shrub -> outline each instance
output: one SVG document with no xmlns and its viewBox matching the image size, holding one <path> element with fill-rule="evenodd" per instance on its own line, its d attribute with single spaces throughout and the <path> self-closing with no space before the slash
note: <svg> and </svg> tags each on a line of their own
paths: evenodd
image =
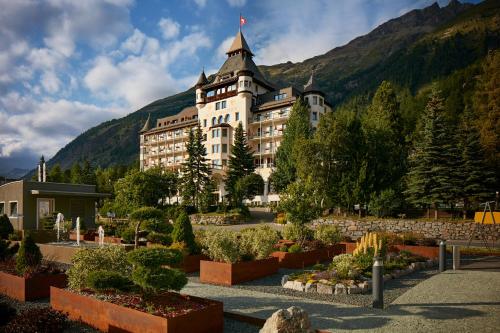
<svg viewBox="0 0 500 333">
<path fill-rule="evenodd" d="M 369 271 L 371 271 L 373 264 L 373 255 L 372 253 L 368 253 L 364 254 L 365 253 L 361 253 L 355 256 L 354 257 L 354 263 L 358 269 L 364 272 Z"/>
<path fill-rule="evenodd" d="M 130 219 L 135 222 L 134 232 L 135 234 L 134 241 L 136 249 L 138 245 L 138 239 L 139 235 L 137 233 L 142 225 L 140 224 L 151 222 L 153 220 L 163 220 L 164 214 L 162 210 L 152 207 L 143 207 L 133 211 L 130 215 Z"/>
<path fill-rule="evenodd" d="M 155 232 L 165 234 L 169 234 L 172 232 L 173 228 L 172 224 L 171 224 L 164 218 L 160 219 L 150 219 L 145 221 L 143 229 L 148 231 L 151 232 Z"/>
<path fill-rule="evenodd" d="M 401 195 L 392 189 L 381 190 L 380 194 L 372 194 L 368 207 L 369 213 L 379 217 L 394 216 L 399 208 L 401 207 L 402 203 Z"/>
<path fill-rule="evenodd" d="M 69 322 L 66 316 L 61 312 L 53 310 L 49 308 L 41 307 L 34 307 L 22 311 L 3 328 L 3 332 L 29 333 L 33 332 L 44 333 L 56 333 L 63 332 L 68 325 Z"/>
<path fill-rule="evenodd" d="M 176 250 L 182 253 L 183 256 L 185 256 L 189 255 L 189 250 L 184 242 L 173 242 L 169 247 L 169 249 Z"/>
<path fill-rule="evenodd" d="M 6 214 L 4 214 L 0 216 L 0 238 L 7 239 L 9 234 L 13 233 L 14 231 L 14 229 L 10 221 L 10 220 Z"/>
<path fill-rule="evenodd" d="M 359 276 L 360 272 L 356 268 L 354 264 L 355 260 L 354 256 L 350 254 L 342 254 L 334 257 L 330 266 L 330 268 L 335 270 L 339 279 L 343 280 L 348 278 L 353 279 Z"/>
<path fill-rule="evenodd" d="M 19 244 L 14 244 L 16 245 L 10 246 L 10 241 L 6 241 L 2 239 L 0 239 L 0 261 L 3 261 L 9 259 L 17 253 L 19 249 Z"/>
<path fill-rule="evenodd" d="M 332 245 L 336 244 L 341 241 L 342 237 L 342 236 L 339 229 L 335 226 L 329 225 L 320 225 L 315 229 L 314 234 L 314 238 L 317 240 L 321 241 L 323 244 L 328 245 Z"/>
<path fill-rule="evenodd" d="M 306 226 L 302 225 L 294 224 L 287 224 L 283 229 L 282 234 L 283 232 L 283 238 L 287 240 L 299 241 L 301 242 L 313 238 L 313 231 Z"/>
<path fill-rule="evenodd" d="M 174 223 L 172 234 L 172 240 L 175 242 L 184 242 L 191 253 L 196 253 L 197 249 L 195 238 L 190 220 L 188 215 L 183 211 L 177 218 Z"/>
<path fill-rule="evenodd" d="M 132 284 L 131 280 L 123 275 L 117 272 L 103 270 L 99 270 L 88 273 L 87 278 L 86 285 L 90 288 L 97 291 L 111 290 L 126 291 L 130 289 Z"/>
<path fill-rule="evenodd" d="M 68 278 L 68 287 L 73 290 L 78 290 L 86 287 L 87 279 L 90 272 L 101 270 L 116 272 L 126 277 L 130 276 L 132 267 L 131 266 L 127 259 L 127 253 L 124 248 L 117 246 L 105 246 L 107 247 L 93 248 L 86 248 L 78 250 L 71 260 L 73 265 L 67 272 Z"/>
<path fill-rule="evenodd" d="M 16 269 L 19 274 L 24 274 L 28 269 L 33 268 L 40 265 L 42 259 L 42 255 L 40 250 L 29 233 L 27 233 L 25 237 L 22 241 L 16 257 Z"/>
<path fill-rule="evenodd" d="M 284 244 L 280 246 L 279 251 L 282 252 L 288 252 L 288 246 Z"/>
<path fill-rule="evenodd" d="M 268 226 L 259 226 L 256 228 L 248 229 L 241 231 L 240 244 L 240 253 L 256 259 L 263 259 L 268 257 L 274 250 L 274 246 L 278 243 L 279 239 L 278 232 L 272 229 Z"/>
<path fill-rule="evenodd" d="M 8 235 L 8 239 L 12 241 L 18 241 L 22 240 L 22 232 L 19 230 L 15 230 L 10 234 Z"/>
<path fill-rule="evenodd" d="M 230 230 L 226 229 L 211 228 L 206 231 L 205 236 L 202 244 L 205 248 L 204 253 L 212 259 L 212 260 L 222 262 L 233 263 L 237 262 L 240 258 L 239 247 L 237 233 Z"/>
<path fill-rule="evenodd" d="M 170 235 L 152 231 L 154 232 L 149 233 L 147 237 L 148 242 L 154 243 L 155 244 L 159 244 L 163 245 L 168 246 L 172 244 L 172 239 Z"/>
<path fill-rule="evenodd" d="M 298 253 L 302 252 L 302 249 L 300 245 L 298 244 L 294 244 L 292 245 L 288 248 L 288 252 L 291 253 Z"/>
<path fill-rule="evenodd" d="M 7 303 L 3 302 L 0 302 L 0 326 L 2 326 L 8 323 L 11 319 L 15 317 L 16 313 L 16 310 Z"/>
<path fill-rule="evenodd" d="M 417 245 L 417 243 L 420 239 L 424 239 L 422 235 L 411 232 L 404 232 L 400 234 L 400 236 L 404 245 Z"/>
<path fill-rule="evenodd" d="M 135 239 L 135 231 L 134 229 L 129 227 L 120 232 L 120 234 L 119 234 L 125 244 L 133 244 Z"/>
<path fill-rule="evenodd" d="M 363 253 L 369 253 L 373 256 L 381 256 L 383 257 L 386 253 L 387 249 L 387 245 L 385 241 L 384 237 L 377 233 L 373 232 L 369 232 L 361 237 L 360 241 L 355 244 L 357 244 L 356 248 L 353 252 L 353 255 L 357 255 Z"/>
<path fill-rule="evenodd" d="M 327 269 L 327 267 L 323 264 L 318 264 L 320 263 L 313 265 L 312 268 L 313 270 L 320 271 L 326 271 Z"/>
<path fill-rule="evenodd" d="M 163 268 L 162 265 L 174 265 L 180 263 L 182 259 L 182 254 L 178 251 L 170 249 L 157 247 L 159 248 L 142 248 L 131 251 L 127 256 L 129 262 L 133 264 L 132 280 L 137 286 L 141 287 L 145 294 L 170 290 L 179 290 L 183 288 L 187 282 L 186 274 L 176 269 L 167 268 Z"/>
</svg>

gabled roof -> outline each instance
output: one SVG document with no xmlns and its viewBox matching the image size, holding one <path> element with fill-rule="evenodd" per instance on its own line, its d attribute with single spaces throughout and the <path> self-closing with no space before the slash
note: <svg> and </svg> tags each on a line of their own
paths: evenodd
<svg viewBox="0 0 500 333">
<path fill-rule="evenodd" d="M 241 31 L 238 31 L 234 40 L 229 49 L 229 50 L 225 53 L 229 55 L 237 51 L 242 50 L 246 51 L 247 52 L 251 55 L 253 55 Z"/>
<path fill-rule="evenodd" d="M 150 122 L 150 114 L 148 114 L 148 117 L 143 127 L 140 132 L 141 133 L 148 131 L 151 127 Z"/>
</svg>

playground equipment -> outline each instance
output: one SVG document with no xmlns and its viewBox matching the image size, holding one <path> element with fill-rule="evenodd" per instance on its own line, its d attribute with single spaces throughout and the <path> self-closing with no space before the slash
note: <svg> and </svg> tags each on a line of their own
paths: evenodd
<svg viewBox="0 0 500 333">
<path fill-rule="evenodd" d="M 474 217 L 475 225 L 468 242 L 467 247 L 469 247 L 472 241 L 477 234 L 484 243 L 486 248 L 491 250 L 489 245 L 488 247 L 488 235 L 485 226 L 489 224 L 496 224 L 496 219 L 500 220 L 500 212 L 494 212 L 491 208 L 491 204 L 496 202 L 494 201 L 489 201 L 479 205 L 484 207 L 483 212 L 476 212 Z M 496 239 L 492 238 L 492 247 L 494 247 L 493 245 L 496 241 Z"/>
</svg>

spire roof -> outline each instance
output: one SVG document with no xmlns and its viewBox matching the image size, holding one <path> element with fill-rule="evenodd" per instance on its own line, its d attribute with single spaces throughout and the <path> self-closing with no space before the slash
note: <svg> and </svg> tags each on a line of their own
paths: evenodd
<svg viewBox="0 0 500 333">
<path fill-rule="evenodd" d="M 304 92 L 316 92 L 320 91 L 319 87 L 317 85 L 316 81 L 314 77 L 314 71 L 312 71 L 311 75 L 308 81 L 304 86 Z"/>
<path fill-rule="evenodd" d="M 241 31 L 238 31 L 234 40 L 226 54 L 230 54 L 240 50 L 243 50 L 247 52 L 251 55 L 253 55 Z"/>
<path fill-rule="evenodd" d="M 208 83 L 208 80 L 205 74 L 204 70 L 202 70 L 202 73 L 200 75 L 198 80 L 196 84 L 197 88 L 199 86 L 202 86 Z"/>
<path fill-rule="evenodd" d="M 151 128 L 150 123 L 150 114 L 148 114 L 148 117 L 143 127 L 140 132 L 141 133 L 148 131 Z"/>
</svg>

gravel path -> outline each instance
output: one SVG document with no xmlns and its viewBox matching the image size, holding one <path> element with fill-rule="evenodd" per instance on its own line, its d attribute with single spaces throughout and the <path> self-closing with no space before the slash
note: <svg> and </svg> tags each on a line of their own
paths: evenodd
<svg viewBox="0 0 500 333">
<path fill-rule="evenodd" d="M 351 295 L 332 295 L 313 293 L 308 293 L 287 289 L 281 287 L 281 279 L 285 274 L 289 274 L 302 270 L 292 269 L 280 269 L 277 274 L 256 280 L 232 286 L 231 288 L 248 290 L 281 295 L 291 296 L 313 300 L 324 301 L 360 306 L 371 307 L 372 301 L 372 297 L 371 292 L 365 294 Z M 387 305 L 392 302 L 401 295 L 419 283 L 427 279 L 438 272 L 434 269 L 419 271 L 397 279 L 390 280 L 385 283 L 384 294 L 384 301 Z M 189 280 L 198 283 L 200 277 L 196 274 L 190 274 Z"/>
<path fill-rule="evenodd" d="M 224 333 L 258 333 L 259 329 L 257 326 L 252 325 L 248 324 L 228 318 L 224 318 Z M 21 302 L 2 295 L 0 295 L 0 302 L 8 303 L 18 311 L 26 309 L 38 307 L 45 308 L 49 308 L 49 299 L 44 299 L 35 301 L 25 302 Z M 62 333 L 98 333 L 101 332 L 85 324 L 79 322 L 71 321 L 69 325 Z"/>
</svg>

